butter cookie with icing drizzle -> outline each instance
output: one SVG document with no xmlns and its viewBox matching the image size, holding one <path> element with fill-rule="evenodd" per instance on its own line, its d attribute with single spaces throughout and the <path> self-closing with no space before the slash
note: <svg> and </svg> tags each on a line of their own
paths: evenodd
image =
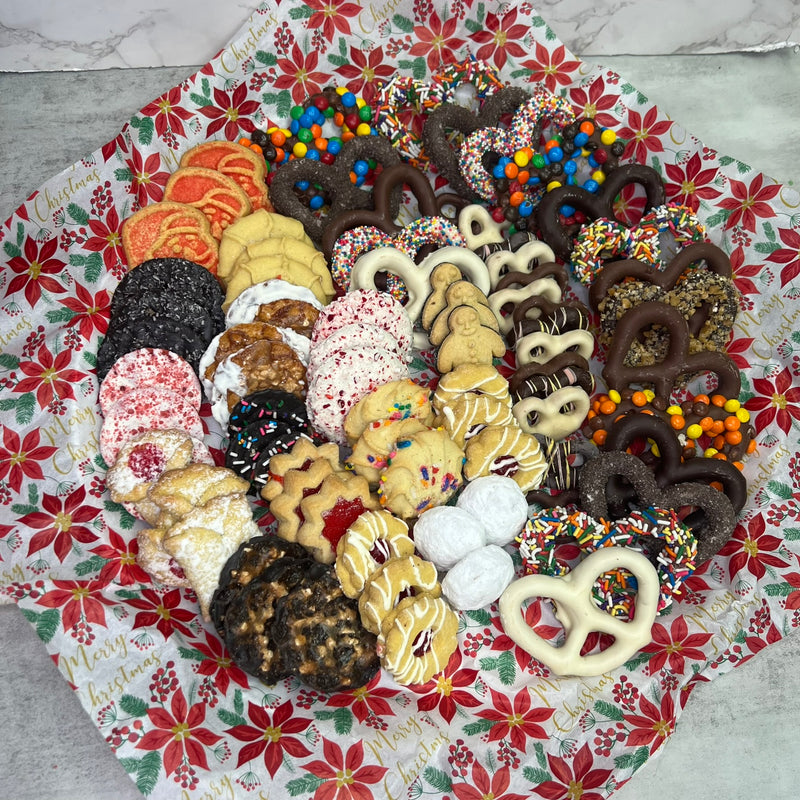
<svg viewBox="0 0 800 800">
<path fill-rule="evenodd" d="M 488 475 L 500 475 L 512 478 L 524 492 L 537 488 L 541 483 L 548 468 L 547 461 L 536 438 L 515 426 L 488 426 L 466 443 L 465 453 L 464 476 L 469 480 Z"/>
<path fill-rule="evenodd" d="M 367 511 L 352 523 L 338 543 L 335 570 L 346 596 L 352 598 L 359 598 L 367 582 L 378 569 L 391 558 L 410 556 L 414 554 L 414 543 L 408 534 L 408 527 L 406 523 L 385 510 Z"/>
</svg>

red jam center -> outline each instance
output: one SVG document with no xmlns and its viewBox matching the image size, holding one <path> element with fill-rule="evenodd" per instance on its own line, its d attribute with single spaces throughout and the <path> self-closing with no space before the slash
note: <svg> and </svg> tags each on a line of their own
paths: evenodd
<svg viewBox="0 0 800 800">
<path fill-rule="evenodd" d="M 419 633 L 412 644 L 412 652 L 414 657 L 419 658 L 429 651 L 431 647 L 433 639 L 433 633 L 431 629 L 427 629 Z"/>
<path fill-rule="evenodd" d="M 368 553 L 377 564 L 382 564 L 386 562 L 390 556 L 390 548 L 388 543 L 383 539 L 377 539 Z"/>
<path fill-rule="evenodd" d="M 340 497 L 331 509 L 323 513 L 324 527 L 322 534 L 330 543 L 333 550 L 335 552 L 339 541 L 353 522 L 366 511 L 361 499 L 347 500 Z"/>
<path fill-rule="evenodd" d="M 519 464 L 513 455 L 502 455 L 495 459 L 490 466 L 490 472 L 495 475 L 506 476 L 514 475 L 519 469 Z"/>
<path fill-rule="evenodd" d="M 166 461 L 163 451 L 159 446 L 153 443 L 142 443 L 133 448 L 128 459 L 129 468 L 135 477 L 143 481 L 155 481 L 165 469 Z"/>
</svg>

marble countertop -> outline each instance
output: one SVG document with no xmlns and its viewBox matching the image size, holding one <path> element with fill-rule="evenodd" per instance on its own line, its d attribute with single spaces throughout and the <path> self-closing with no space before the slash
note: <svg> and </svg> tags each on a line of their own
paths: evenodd
<svg viewBox="0 0 800 800">
<path fill-rule="evenodd" d="M 613 797 L 626 800 L 746 798 L 763 797 L 786 800 L 797 797 L 796 782 L 788 766 L 800 759 L 800 736 L 793 739 L 785 733 L 795 727 L 800 707 L 800 637 L 795 636 L 768 648 L 749 664 L 712 683 L 698 687 L 664 751 Z M 800 188 L 800 140 L 795 131 L 800 112 L 800 55 L 789 48 L 768 53 L 703 56 L 605 57 L 597 60 L 620 73 L 707 145 L 737 158 L 778 179 Z M 31 800 L 68 798 L 132 800 L 141 797 L 55 667 L 35 633 L 14 606 L 0 607 L 0 716 L 3 720 L 3 745 L 0 749 L 0 799 Z M 5 219 L 15 207 L 44 181 L 112 138 L 129 115 L 192 72 L 190 67 L 152 69 L 102 70 L 92 72 L 0 74 L 0 218 Z"/>
</svg>

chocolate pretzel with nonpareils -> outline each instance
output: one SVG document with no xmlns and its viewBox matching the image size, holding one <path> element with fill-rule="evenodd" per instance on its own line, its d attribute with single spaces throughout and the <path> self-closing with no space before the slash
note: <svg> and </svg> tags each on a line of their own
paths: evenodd
<svg viewBox="0 0 800 800">
<path fill-rule="evenodd" d="M 680 379 L 700 373 L 709 373 L 717 378 L 717 386 L 715 392 L 726 397 L 738 397 L 741 387 L 741 380 L 738 368 L 726 353 L 713 351 L 690 353 L 690 333 L 687 321 L 676 307 L 657 301 L 648 301 L 628 310 L 620 319 L 608 350 L 606 364 L 602 372 L 607 388 L 619 391 L 638 385 L 651 385 L 656 396 L 668 401 L 673 391 L 679 384 Z M 669 338 L 666 354 L 662 360 L 656 363 L 628 366 L 627 356 L 630 350 L 638 341 L 640 334 L 655 325 L 666 327 Z"/>
<path fill-rule="evenodd" d="M 682 520 L 698 540 L 698 563 L 708 560 L 728 541 L 736 524 L 736 507 L 728 495 L 691 477 L 697 473 L 679 470 L 685 466 L 671 453 L 659 478 L 642 464 L 639 458 L 627 452 L 615 450 L 603 452 L 583 465 L 578 480 L 580 506 L 594 518 L 616 519 L 627 515 L 632 507 L 645 508 L 652 506 L 675 510 L 696 509 Z"/>
<path fill-rule="evenodd" d="M 634 183 L 645 190 L 646 212 L 665 203 L 665 191 L 662 179 L 653 168 L 638 164 L 629 164 L 616 167 L 606 178 L 595 194 L 583 188 L 569 185 L 558 187 L 544 195 L 535 212 L 537 225 L 543 239 L 563 261 L 569 261 L 573 248 L 574 237 L 579 226 L 575 224 L 566 225 L 562 223 L 560 214 L 562 206 L 569 206 L 581 212 L 590 220 L 604 218 L 615 219 L 614 201 L 623 188 Z"/>
</svg>

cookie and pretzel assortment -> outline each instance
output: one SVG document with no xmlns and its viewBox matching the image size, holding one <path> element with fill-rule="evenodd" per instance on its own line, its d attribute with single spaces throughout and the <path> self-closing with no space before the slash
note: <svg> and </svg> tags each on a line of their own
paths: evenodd
<svg viewBox="0 0 800 800">
<path fill-rule="evenodd" d="M 242 668 L 269 684 L 293 675 L 321 693 L 359 687 L 382 666 L 399 684 L 424 683 L 444 668 L 458 644 L 458 613 L 498 601 L 503 625 L 514 640 L 560 673 L 585 675 L 613 668 L 647 643 L 654 616 L 680 597 L 680 584 L 729 538 L 745 494 L 740 462 L 754 449 L 754 431 L 738 401 L 738 370 L 725 351 L 739 303 L 729 264 L 688 208 L 667 204 L 660 176 L 647 166 L 619 163 L 625 144 L 543 88 L 530 93 L 502 85 L 487 66 L 471 60 L 439 75 L 433 91 L 392 79 L 374 107 L 331 86 L 294 110 L 291 122 L 237 142 L 207 142 L 185 153 L 166 185 L 164 201 L 146 206 L 126 220 L 122 238 L 130 269 L 113 296 L 111 325 L 97 357 L 103 425 L 100 439 L 111 496 L 147 523 L 139 535 L 139 563 L 159 582 L 195 589 L 201 609 Z M 532 598 L 550 598 L 567 631 L 567 645 L 557 649 L 526 627 L 520 608 Z M 645 196 L 645 214 L 635 226 L 617 219 L 614 199 L 633 183 Z M 217 464 L 203 441 L 209 427 L 199 410 L 204 399 L 226 442 Z M 591 655 L 581 655 L 582 640 L 591 630 L 611 633 L 616 644 Z M 400 134 L 396 105 L 412 89 L 418 120 Z M 275 532 L 267 536 L 254 520 L 253 503 L 268 510 Z M 708 374 L 715 387 L 691 397 L 685 385 Z M 437 196 L 424 169 L 444 176 L 452 190 Z M 436 375 L 416 380 L 422 362 Z M 331 123 L 341 136 L 325 139 Z"/>
</svg>

